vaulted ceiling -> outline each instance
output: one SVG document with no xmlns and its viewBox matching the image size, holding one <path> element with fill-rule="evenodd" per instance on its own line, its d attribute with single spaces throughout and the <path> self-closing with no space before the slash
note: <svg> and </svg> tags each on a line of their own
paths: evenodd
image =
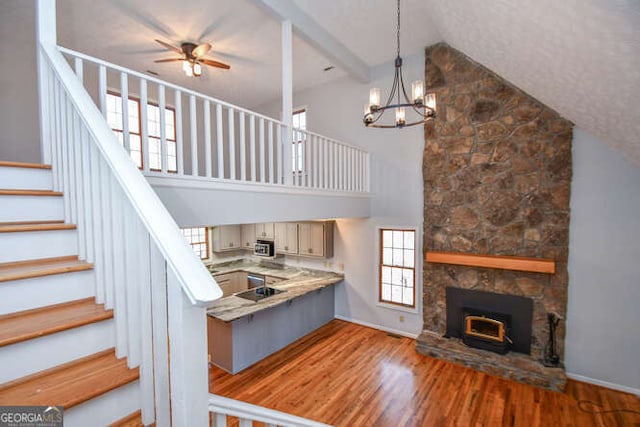
<svg viewBox="0 0 640 427">
<path fill-rule="evenodd" d="M 350 75 L 361 80 L 353 64 L 360 64 L 365 71 L 391 60 L 395 54 L 395 0 L 181 0 L 58 0 L 58 32 L 61 45 L 143 72 L 151 70 L 165 79 L 249 108 L 271 101 L 277 102 L 280 92 L 281 49 L 279 18 L 287 17 L 300 26 L 294 29 L 294 92 Z M 636 0 L 544 0 L 529 1 L 497 0 L 482 2 L 471 0 L 402 0 L 402 54 L 418 54 L 427 46 L 442 40 L 500 75 L 597 137 L 624 153 L 631 160 L 640 166 L 640 3 Z M 153 40 L 158 38 L 178 45 L 181 41 L 211 42 L 214 46 L 210 58 L 231 64 L 231 70 L 206 69 L 200 79 L 186 78 L 175 64 L 155 64 L 152 60 L 172 56 Z M 324 72 L 330 64 L 336 68 Z"/>
</svg>

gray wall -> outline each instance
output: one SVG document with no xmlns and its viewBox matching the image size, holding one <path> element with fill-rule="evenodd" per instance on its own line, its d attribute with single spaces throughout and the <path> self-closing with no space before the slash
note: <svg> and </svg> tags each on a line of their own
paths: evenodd
<svg viewBox="0 0 640 427">
<path fill-rule="evenodd" d="M 580 379 L 596 380 L 604 385 L 621 385 L 632 392 L 640 393 L 640 337 L 637 332 L 640 316 L 640 170 L 603 143 L 579 128 L 575 128 L 573 150 L 573 180 L 572 187 L 569 262 L 569 279 L 566 345 L 567 372 Z"/>
<path fill-rule="evenodd" d="M 0 130 L 0 160 L 31 162 L 40 162 L 39 123 L 35 34 L 35 5 L 33 0 L 1 0 L 0 5 L 0 62 L 2 69 L 0 76 L 0 112 Z"/>
</svg>

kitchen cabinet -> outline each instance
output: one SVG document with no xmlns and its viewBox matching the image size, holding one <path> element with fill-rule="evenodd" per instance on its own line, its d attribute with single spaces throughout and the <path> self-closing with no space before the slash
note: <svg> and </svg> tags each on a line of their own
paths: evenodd
<svg viewBox="0 0 640 427">
<path fill-rule="evenodd" d="M 217 226 L 213 228 L 213 251 L 218 252 L 241 249 L 241 230 L 240 225 L 225 225 L 221 226 Z"/>
<path fill-rule="evenodd" d="M 247 272 L 243 271 L 235 272 L 215 275 L 213 276 L 216 281 L 220 287 L 223 293 L 222 297 L 226 297 L 238 292 L 241 292 L 248 289 L 247 278 Z"/>
<path fill-rule="evenodd" d="M 325 222 L 312 222 L 298 223 L 298 254 L 303 256 L 329 258 L 333 256 L 333 221 Z"/>
<path fill-rule="evenodd" d="M 273 240 L 275 233 L 274 227 L 274 223 L 263 223 L 255 224 L 256 234 L 256 239 L 264 239 Z"/>
<path fill-rule="evenodd" d="M 316 290 L 286 302 L 254 313 L 230 322 L 225 322 L 212 316 L 207 316 L 208 350 L 213 364 L 233 374 L 238 372 L 250 366 L 332 320 L 334 316 L 334 286 Z"/>
<path fill-rule="evenodd" d="M 256 228 L 255 224 L 243 224 L 239 227 L 241 227 L 241 244 L 242 248 L 247 250 L 254 251 L 254 246 L 256 239 Z"/>
<path fill-rule="evenodd" d="M 275 246 L 276 254 L 298 254 L 298 223 L 275 223 Z"/>
</svg>

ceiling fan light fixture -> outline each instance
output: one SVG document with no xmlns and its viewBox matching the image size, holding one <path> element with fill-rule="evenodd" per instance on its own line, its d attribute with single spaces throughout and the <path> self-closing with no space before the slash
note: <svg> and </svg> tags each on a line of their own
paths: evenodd
<svg viewBox="0 0 640 427">
<path fill-rule="evenodd" d="M 193 76 L 199 77 L 202 73 L 202 69 L 201 65 L 197 62 L 194 62 L 192 66 L 193 72 Z"/>
<path fill-rule="evenodd" d="M 192 67 L 189 61 L 188 60 L 184 60 L 183 62 L 182 60 L 182 69 L 183 71 L 187 77 L 191 77 L 194 75 Z"/>
<path fill-rule="evenodd" d="M 397 27 L 396 31 L 397 47 L 397 53 L 394 63 L 395 70 L 393 83 L 386 103 L 382 104 L 380 88 L 371 88 L 369 94 L 369 104 L 365 105 L 363 120 L 365 126 L 377 128 L 400 128 L 422 124 L 435 117 L 436 105 L 435 93 L 425 94 L 425 83 L 421 80 L 417 80 L 412 83 L 410 97 L 406 92 L 402 71 L 403 62 L 400 53 L 400 0 L 397 0 Z M 395 114 L 395 123 L 388 120 L 386 125 L 383 120 L 379 123 L 387 110 L 393 110 Z M 407 122 L 407 113 L 412 115 L 411 121 Z"/>
</svg>

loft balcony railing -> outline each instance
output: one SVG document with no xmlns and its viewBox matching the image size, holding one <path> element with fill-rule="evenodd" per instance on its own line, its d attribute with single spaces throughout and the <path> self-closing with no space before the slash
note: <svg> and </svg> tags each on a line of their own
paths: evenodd
<svg viewBox="0 0 640 427">
<path fill-rule="evenodd" d="M 136 164 L 146 176 L 194 179 L 201 181 L 243 183 L 331 191 L 365 193 L 369 191 L 369 153 L 359 148 L 319 134 L 296 128 L 289 129 L 285 123 L 197 92 L 65 48 L 59 47 L 104 116 L 116 131 L 121 142 Z M 108 106 L 119 113 L 120 119 L 110 114 Z"/>
</svg>

